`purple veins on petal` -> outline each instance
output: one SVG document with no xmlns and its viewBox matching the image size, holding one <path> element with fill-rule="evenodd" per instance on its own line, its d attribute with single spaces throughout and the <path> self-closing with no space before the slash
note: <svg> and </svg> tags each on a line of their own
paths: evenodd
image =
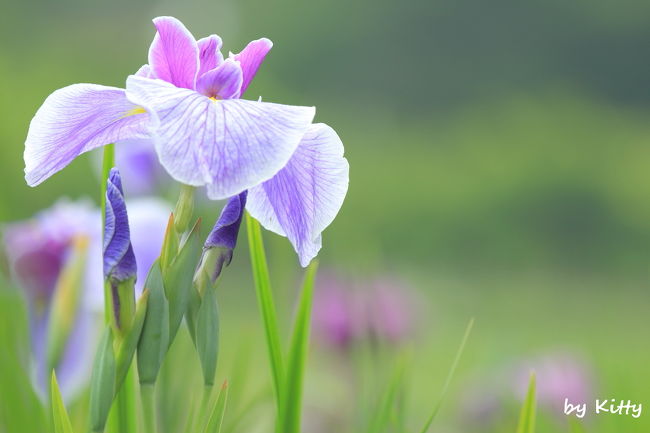
<svg viewBox="0 0 650 433">
<path fill-rule="evenodd" d="M 178 181 L 193 186 L 208 185 L 208 196 L 213 199 L 223 199 L 231 197 L 270 178 L 286 164 L 311 124 L 315 111 L 314 107 L 301 107 L 233 99 L 214 101 L 196 92 L 177 88 L 160 80 L 131 76 L 127 79 L 127 95 L 132 102 L 145 108 L 150 113 L 152 138 L 161 162 L 170 175 Z"/>
<path fill-rule="evenodd" d="M 106 211 L 104 237 L 104 275 L 106 279 L 115 280 L 119 282 L 136 277 L 137 267 L 130 239 L 130 234 L 127 211 L 124 199 L 119 171 L 114 167 L 109 174 L 106 193 Z"/>
<path fill-rule="evenodd" d="M 90 84 L 75 84 L 55 91 L 46 99 L 31 121 L 25 144 L 24 158 L 25 164 L 25 179 L 31 187 L 39 184 L 66 166 L 78 155 L 106 144 L 130 138 L 146 137 L 147 133 L 148 118 L 147 114 L 137 114 L 137 107 L 126 99 L 124 90 L 116 88 Z"/>
<path fill-rule="evenodd" d="M 232 59 L 226 59 L 221 65 L 210 71 L 202 75 L 197 82 L 197 91 L 205 96 L 222 100 L 239 98 L 241 90 L 243 77 L 241 68 L 238 62 Z"/>
<path fill-rule="evenodd" d="M 261 64 L 274 44 L 268 38 L 262 38 L 251 42 L 239 53 L 234 55 L 234 59 L 240 62 L 243 73 L 243 82 L 241 90 L 242 96 L 256 74 Z"/>
<path fill-rule="evenodd" d="M 194 89 L 199 68 L 199 49 L 196 40 L 186 27 L 178 19 L 171 17 L 157 17 L 153 21 L 157 31 L 149 50 L 149 63 L 154 77 L 161 79 L 181 88 Z"/>
<path fill-rule="evenodd" d="M 341 207 L 348 189 L 349 169 L 348 163 L 343 154 L 343 146 L 336 132 L 325 124 L 313 124 L 308 130 L 297 149 L 287 164 L 271 179 L 249 190 L 248 210 L 265 228 L 288 238 L 298 254 L 302 266 L 307 266 L 321 248 L 321 233 L 333 220 Z"/>
<path fill-rule="evenodd" d="M 223 57 L 220 51 L 222 45 L 222 41 L 220 37 L 216 35 L 211 35 L 198 41 L 199 57 L 199 68 L 198 77 L 211 70 L 219 66 L 223 61 Z"/>
</svg>

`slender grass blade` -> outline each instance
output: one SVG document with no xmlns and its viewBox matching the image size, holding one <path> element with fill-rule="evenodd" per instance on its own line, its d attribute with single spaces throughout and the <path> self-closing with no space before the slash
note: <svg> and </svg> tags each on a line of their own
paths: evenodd
<svg viewBox="0 0 650 433">
<path fill-rule="evenodd" d="M 442 389 L 441 395 L 436 403 L 432 412 L 424 427 L 421 431 L 421 433 L 426 433 L 437 415 L 445 398 L 454 375 L 473 327 L 474 320 L 472 317 L 467 326 L 459 347 L 457 351 L 453 362 Z"/>
<path fill-rule="evenodd" d="M 521 409 L 517 432 L 518 433 L 534 433 L 535 429 L 535 422 L 536 412 L 535 414 L 536 404 L 535 391 L 536 387 L 535 374 L 532 372 L 530 379 L 528 390 L 524 403 Z"/>
<path fill-rule="evenodd" d="M 52 410 L 54 425 L 54 433 L 73 433 L 72 426 L 67 411 L 63 402 L 55 372 L 52 370 L 51 381 L 51 394 Z"/>
<path fill-rule="evenodd" d="M 300 432 L 301 411 L 304 375 L 307 357 L 309 340 L 314 283 L 317 267 L 317 262 L 313 261 L 307 270 L 293 327 L 293 333 L 287 360 L 286 383 L 283 394 L 285 398 L 282 403 L 281 432 L 286 433 L 296 433 Z"/>
<path fill-rule="evenodd" d="M 260 226 L 258 222 L 246 212 L 246 221 L 251 261 L 257 298 L 260 311 L 262 316 L 269 354 L 277 406 L 280 411 L 284 372 L 283 368 L 282 353 L 280 341 L 276 310 L 272 292 Z"/>
</svg>

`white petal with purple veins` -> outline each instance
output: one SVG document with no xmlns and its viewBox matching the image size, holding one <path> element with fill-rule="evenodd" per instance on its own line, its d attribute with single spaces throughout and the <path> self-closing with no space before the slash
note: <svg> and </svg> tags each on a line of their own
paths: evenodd
<svg viewBox="0 0 650 433">
<path fill-rule="evenodd" d="M 91 84 L 75 84 L 53 92 L 44 102 L 31 121 L 25 144 L 24 158 L 25 162 L 25 179 L 30 186 L 38 185 L 53 174 L 66 166 L 75 158 L 82 153 L 115 141 L 131 138 L 141 138 L 146 137 L 147 114 L 132 114 L 137 107 L 126 99 L 124 90 L 116 88 Z"/>
<path fill-rule="evenodd" d="M 145 108 L 150 114 L 152 136 L 162 165 L 177 181 L 196 186 L 207 185 L 208 195 L 213 199 L 228 198 L 271 178 L 288 162 L 311 123 L 315 112 L 314 107 L 299 107 L 235 99 L 214 101 L 196 92 L 177 88 L 163 81 L 132 76 L 127 79 L 127 95 L 132 102 Z"/>
<path fill-rule="evenodd" d="M 321 233 L 334 219 L 342 204 L 348 189 L 349 171 L 348 161 L 343 157 L 343 144 L 334 130 L 325 124 L 316 124 L 311 126 L 287 165 L 270 180 L 249 190 L 247 209 L 264 227 L 288 238 L 298 254 L 302 266 L 307 266 L 316 255 L 321 247 Z"/>
</svg>

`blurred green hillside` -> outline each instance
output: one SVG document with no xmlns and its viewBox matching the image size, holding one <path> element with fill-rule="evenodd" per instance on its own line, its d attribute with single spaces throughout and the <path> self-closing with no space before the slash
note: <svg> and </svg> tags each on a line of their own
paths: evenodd
<svg viewBox="0 0 650 433">
<path fill-rule="evenodd" d="M 249 97 L 264 96 L 265 100 L 318 106 L 317 120 L 333 124 L 344 140 L 352 168 L 350 194 L 338 221 L 325 233 L 327 257 L 360 263 L 390 261 L 417 262 L 440 268 L 522 270 L 544 268 L 646 276 L 650 235 L 648 120 L 650 113 L 649 57 L 642 55 L 650 41 L 650 6 L 643 2 L 525 2 L 507 1 L 311 2 L 299 4 L 287 1 L 190 2 L 84 3 L 69 0 L 56 3 L 31 1 L 4 6 L 0 74 L 3 102 L 0 113 L 0 168 L 4 175 L 0 220 L 20 219 L 52 203 L 62 191 L 69 196 L 96 195 L 97 184 L 79 179 L 94 179 L 86 157 L 36 190 L 26 187 L 22 179 L 22 145 L 31 116 L 51 90 L 76 82 L 95 82 L 122 87 L 126 76 L 143 64 L 153 31 L 151 16 L 172 13 L 188 23 L 197 36 L 218 31 L 225 41 L 225 50 L 237 51 L 250 39 L 268 35 L 276 44 L 249 93 Z"/>
</svg>

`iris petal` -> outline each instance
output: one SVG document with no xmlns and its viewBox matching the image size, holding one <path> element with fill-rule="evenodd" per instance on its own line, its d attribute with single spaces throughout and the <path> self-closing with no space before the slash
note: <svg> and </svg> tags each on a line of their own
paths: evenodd
<svg viewBox="0 0 650 433">
<path fill-rule="evenodd" d="M 172 17 L 157 17 L 153 21 L 157 31 L 149 50 L 149 63 L 154 77 L 164 80 L 178 87 L 194 89 L 199 68 L 199 51 L 197 43 L 194 37 L 180 21 Z"/>
<path fill-rule="evenodd" d="M 30 186 L 38 185 L 49 177 L 69 164 L 74 158 L 83 153 L 106 144 L 129 138 L 145 138 L 148 115 L 126 115 L 133 112 L 137 107 L 126 99 L 124 90 L 116 88 L 90 84 L 76 84 L 55 91 L 48 97 L 32 119 L 25 144 L 24 158 L 25 162 L 25 179 Z"/>
<path fill-rule="evenodd" d="M 214 101 L 196 92 L 176 88 L 162 81 L 132 76 L 127 79 L 127 95 L 131 101 L 145 108 L 150 114 L 152 135 L 161 163 L 173 178 L 183 183 L 196 186 L 207 185 L 208 196 L 213 199 L 229 198 L 272 177 L 287 163 L 312 121 L 315 111 L 313 107 L 299 107 L 234 99 Z"/>
<path fill-rule="evenodd" d="M 214 97 L 217 99 L 232 99 L 239 98 L 243 80 L 242 70 L 239 63 L 232 59 L 227 59 L 218 67 L 206 73 L 200 77 L 197 83 L 197 91 L 202 94 L 209 97 Z"/>
<path fill-rule="evenodd" d="M 321 233 L 333 220 L 341 207 L 348 189 L 349 171 L 348 161 L 343 157 L 343 146 L 341 140 L 333 129 L 323 124 L 316 124 L 311 126 L 287 165 L 271 179 L 249 190 L 247 209 L 264 227 L 288 238 L 298 254 L 302 266 L 307 266 L 316 255 L 321 247 Z"/>
<path fill-rule="evenodd" d="M 241 90 L 242 96 L 256 74 L 257 71 L 265 57 L 274 44 L 267 38 L 263 38 L 251 42 L 239 53 L 234 56 L 235 60 L 240 62 L 243 73 L 243 82 Z"/>
<path fill-rule="evenodd" d="M 198 77 L 220 65 L 223 60 L 223 57 L 220 51 L 222 45 L 222 41 L 220 37 L 216 35 L 211 35 L 198 41 L 200 65 L 198 75 Z"/>
</svg>

